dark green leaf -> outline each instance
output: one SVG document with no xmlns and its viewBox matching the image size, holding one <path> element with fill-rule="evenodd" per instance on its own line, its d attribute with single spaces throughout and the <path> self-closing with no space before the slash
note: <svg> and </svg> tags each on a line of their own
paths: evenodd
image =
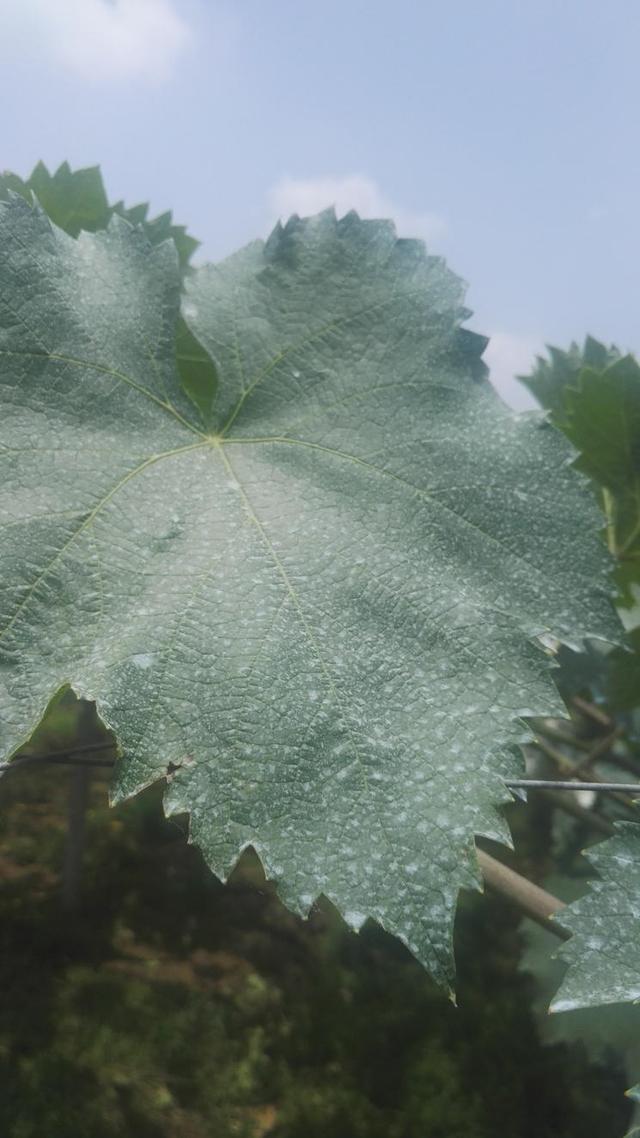
<svg viewBox="0 0 640 1138">
<path fill-rule="evenodd" d="M 75 238 L 82 230 L 94 232 L 106 227 L 114 213 L 141 227 L 152 246 L 171 239 L 176 247 L 181 273 L 189 271 L 189 260 L 200 243 L 187 234 L 185 227 L 173 225 L 171 212 L 166 212 L 154 219 L 148 220 L 148 203 L 127 208 L 122 201 L 109 207 L 99 167 L 94 167 L 73 171 L 65 161 L 52 176 L 42 162 L 37 164 L 27 183 L 8 171 L 0 177 L 0 200 L 7 200 L 8 189 L 18 193 L 31 203 L 34 196 L 53 222 Z M 203 422 L 208 423 L 217 382 L 215 365 L 180 317 L 176 329 L 177 366 L 185 390 L 203 416 Z"/>
<path fill-rule="evenodd" d="M 152 219 L 148 218 L 148 203 L 127 207 L 121 201 L 109 206 L 99 166 L 72 171 L 67 162 L 63 163 L 52 176 L 43 163 L 39 162 L 26 182 L 7 170 L 0 177 L 0 200 L 7 200 L 7 190 L 13 190 L 30 202 L 34 195 L 51 220 L 75 238 L 82 230 L 93 232 L 106 228 L 113 213 L 117 213 L 133 224 L 142 226 L 150 242 L 154 245 L 172 239 L 176 248 L 182 272 L 186 272 L 191 258 L 200 243 L 187 233 L 185 227 L 173 224 L 171 211 Z"/>
<path fill-rule="evenodd" d="M 633 358 L 626 356 L 600 372 L 585 368 L 580 373 L 575 387 L 566 391 L 566 421 L 563 428 L 580 453 L 577 465 L 604 490 L 604 502 L 608 523 L 610 548 L 617 557 L 636 564 L 636 574 L 640 568 L 640 368 Z"/>
<path fill-rule="evenodd" d="M 184 389 L 200 412 L 204 423 L 210 424 L 213 404 L 217 387 L 217 373 L 213 361 L 191 331 L 181 315 L 176 324 L 176 362 Z"/>
<path fill-rule="evenodd" d="M 586 855 L 598 873 L 598 877 L 592 881 L 589 893 L 563 910 L 561 916 L 562 925 L 574 934 L 558 953 L 570 966 L 559 992 L 551 1006 L 551 1011 L 563 1011 L 575 1008 L 640 999 L 640 825 L 632 822 L 619 822 L 615 836 L 590 849 Z"/>
<path fill-rule="evenodd" d="M 582 349 L 574 342 L 566 352 L 553 346 L 548 348 L 549 360 L 538 357 L 533 373 L 517 377 L 530 390 L 544 408 L 552 412 L 553 419 L 559 425 L 563 424 L 565 417 L 565 396 L 568 389 L 574 386 L 582 369 L 586 367 L 598 370 L 603 370 L 620 357 L 620 351 L 613 345 L 608 348 L 588 335 Z"/>
</svg>

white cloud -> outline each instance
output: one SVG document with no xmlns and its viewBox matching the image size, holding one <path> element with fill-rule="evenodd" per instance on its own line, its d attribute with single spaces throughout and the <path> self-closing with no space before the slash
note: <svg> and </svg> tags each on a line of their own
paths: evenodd
<svg viewBox="0 0 640 1138">
<path fill-rule="evenodd" d="M 502 332 L 496 332 L 491 335 L 489 344 L 484 354 L 483 359 L 490 369 L 490 379 L 492 384 L 506 403 L 515 410 L 527 410 L 538 406 L 532 394 L 514 377 L 531 372 L 537 354 L 544 354 L 544 346 L 541 340 L 529 335 L 519 335 Z"/>
<path fill-rule="evenodd" d="M 269 203 L 272 214 L 284 220 L 294 213 L 304 216 L 316 213 L 333 205 L 339 217 L 353 209 L 363 218 L 392 218 L 401 236 L 418 237 L 430 242 L 443 237 L 446 232 L 446 222 L 440 215 L 430 212 L 413 212 L 397 208 L 384 194 L 374 180 L 362 175 L 352 175 L 339 178 L 323 177 L 308 180 L 285 177 L 272 188 L 269 195 Z"/>
<path fill-rule="evenodd" d="M 4 0 L 2 18 L 5 47 L 16 37 L 22 50 L 43 55 L 84 80 L 99 81 L 120 81 L 134 78 L 153 82 L 166 79 L 171 75 L 177 60 L 191 40 L 190 29 L 176 11 L 172 0 Z"/>
</svg>

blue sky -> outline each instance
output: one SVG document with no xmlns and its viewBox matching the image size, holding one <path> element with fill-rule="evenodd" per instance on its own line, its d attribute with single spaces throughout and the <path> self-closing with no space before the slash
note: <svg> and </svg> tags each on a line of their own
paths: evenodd
<svg viewBox="0 0 640 1138">
<path fill-rule="evenodd" d="M 394 216 L 402 234 L 424 237 L 468 283 L 473 328 L 493 335 L 489 358 L 503 394 L 523 405 L 510 379 L 547 342 L 563 345 L 587 332 L 631 350 L 640 350 L 638 267 L 640 260 L 640 3 L 636 0 L 437 0 L 323 0 L 322 4 L 275 0 L 1 0 L 0 56 L 5 94 L 1 112 L 0 165 L 26 175 L 40 157 L 52 168 L 66 157 L 74 166 L 101 163 L 110 197 L 150 201 L 156 212 L 168 207 L 203 241 L 203 256 L 215 260 L 268 229 L 278 215 L 314 211 L 332 203 L 370 215 Z"/>
</svg>

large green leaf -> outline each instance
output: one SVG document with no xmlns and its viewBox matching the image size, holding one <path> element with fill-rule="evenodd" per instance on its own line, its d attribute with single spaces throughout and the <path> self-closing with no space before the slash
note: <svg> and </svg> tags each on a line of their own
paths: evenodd
<svg viewBox="0 0 640 1138">
<path fill-rule="evenodd" d="M 534 416 L 512 417 L 478 376 L 483 339 L 461 332 L 461 283 L 419 243 L 396 240 L 392 225 L 327 214 L 280 228 L 217 267 L 198 270 L 189 282 L 184 314 L 197 338 L 216 359 L 220 381 L 211 410 L 185 397 L 175 365 L 174 335 L 182 282 L 170 245 L 149 246 L 144 233 L 115 216 L 106 231 L 71 239 L 16 196 L 0 208 L 1 514 L 5 537 L 0 553 L 0 720 L 8 752 L 28 737 L 48 701 L 64 682 L 96 704 L 124 750 L 112 791 L 118 799 L 169 773 L 168 811 L 190 811 L 192 833 L 215 872 L 224 877 L 244 847 L 253 843 L 288 904 L 303 913 L 321 891 L 336 903 L 354 928 L 370 914 L 403 939 L 443 984 L 452 982 L 451 939 L 457 891 L 477 880 L 473 834 L 507 838 L 497 806 L 506 796 L 500 774 L 519 766 L 511 751 L 524 732 L 518 716 L 555 713 L 558 703 L 545 655 L 532 638 L 547 631 L 575 643 L 582 634 L 613 636 L 604 547 L 592 536 L 597 516 L 588 489 L 570 467 L 564 439 Z"/>
<path fill-rule="evenodd" d="M 633 822 L 619 822 L 615 836 L 588 850 L 587 856 L 599 875 L 592 881 L 589 893 L 562 911 L 562 925 L 573 932 L 573 936 L 560 950 L 559 954 L 570 966 L 559 992 L 551 1005 L 551 1011 L 564 1011 L 576 1008 L 640 999 L 640 826 Z"/>
</svg>

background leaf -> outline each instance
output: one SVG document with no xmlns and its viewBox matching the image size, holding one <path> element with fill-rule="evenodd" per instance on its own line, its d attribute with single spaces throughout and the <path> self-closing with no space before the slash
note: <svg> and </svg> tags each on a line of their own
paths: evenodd
<svg viewBox="0 0 640 1138">
<path fill-rule="evenodd" d="M 598 877 L 591 881 L 589 893 L 562 911 L 562 924 L 575 934 L 560 950 L 559 956 L 571 965 L 559 991 L 551 1006 L 551 1011 L 563 1011 L 575 1008 L 640 999 L 640 944 L 638 936 L 640 917 L 640 826 L 633 822 L 618 822 L 615 836 L 590 849 L 586 855 L 598 873 Z"/>
<path fill-rule="evenodd" d="M 122 200 L 113 205 L 109 204 L 99 167 L 89 167 L 73 171 L 66 161 L 52 175 L 43 163 L 39 161 L 26 182 L 8 170 L 0 175 L 0 200 L 7 200 L 7 190 L 17 192 L 29 202 L 34 196 L 52 221 L 66 232 L 76 238 L 82 230 L 94 232 L 105 228 L 115 212 L 133 224 L 141 226 L 152 245 L 156 245 L 166 240 L 172 240 L 177 250 L 180 267 L 183 272 L 187 271 L 190 259 L 200 243 L 188 234 L 185 227 L 174 225 L 170 210 L 152 219 L 148 218 L 148 202 L 127 208 Z"/>
<path fill-rule="evenodd" d="M 574 341 L 566 351 L 552 346 L 548 347 L 549 359 L 538 357 L 533 372 L 528 375 L 521 375 L 517 378 L 529 389 L 543 407 L 551 412 L 555 425 L 562 425 L 566 418 L 566 394 L 569 389 L 575 386 L 581 371 L 586 367 L 600 372 L 620 358 L 621 352 L 612 344 L 609 348 L 588 335 L 582 348 Z"/>
</svg>

